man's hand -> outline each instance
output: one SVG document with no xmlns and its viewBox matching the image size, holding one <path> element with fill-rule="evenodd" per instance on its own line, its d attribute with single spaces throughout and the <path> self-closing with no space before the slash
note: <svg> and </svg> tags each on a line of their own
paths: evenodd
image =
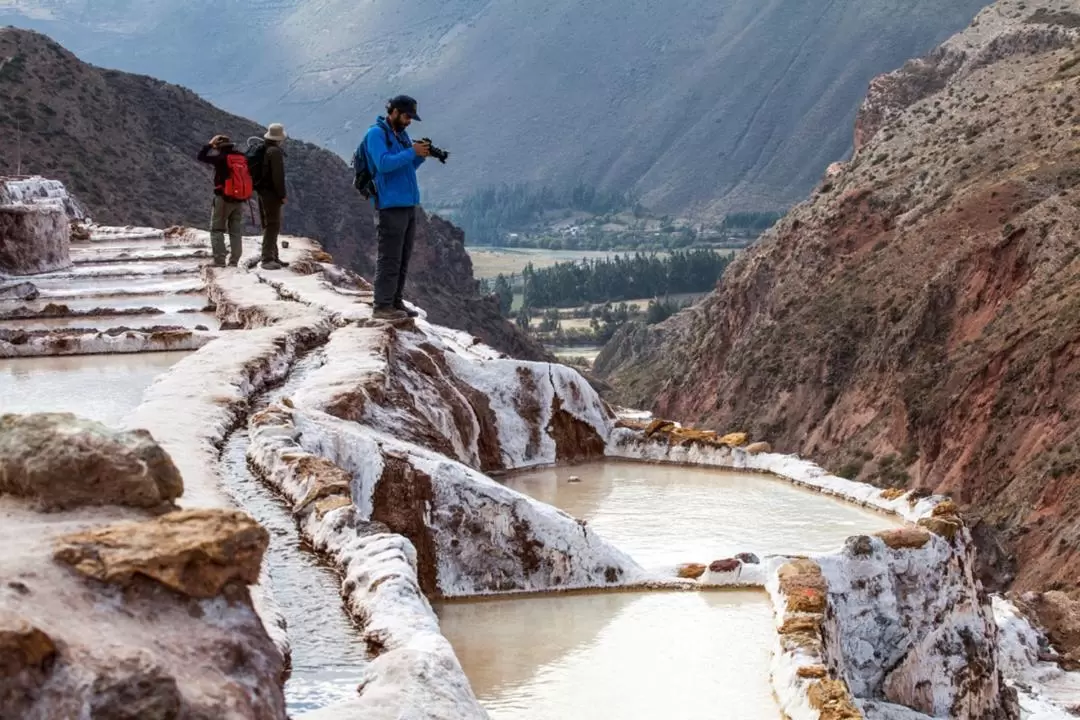
<svg viewBox="0 0 1080 720">
<path fill-rule="evenodd" d="M 422 142 L 413 142 L 413 148 L 418 157 L 425 157 L 425 158 L 430 156 L 430 145 L 426 143 Z"/>
<path fill-rule="evenodd" d="M 221 141 L 224 139 L 222 135 L 219 134 L 214 136 L 209 142 L 209 146 L 216 148 L 220 145 Z"/>
</svg>

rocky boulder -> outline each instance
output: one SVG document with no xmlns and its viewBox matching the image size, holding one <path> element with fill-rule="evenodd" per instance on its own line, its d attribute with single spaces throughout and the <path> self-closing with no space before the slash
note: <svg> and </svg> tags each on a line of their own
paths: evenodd
<svg viewBox="0 0 1080 720">
<path fill-rule="evenodd" d="M 54 555 L 57 561 L 73 566 L 78 572 L 97 580 L 127 586 L 140 576 L 152 579 L 188 597 L 205 599 L 220 595 L 230 583 L 253 584 L 258 580 L 261 561 L 269 542 L 268 532 L 246 513 L 232 510 L 198 509 L 171 513 L 146 522 L 116 524 L 107 527 L 64 536 L 58 539 Z"/>
<path fill-rule="evenodd" d="M 33 499 L 44 510 L 60 510 L 89 505 L 118 505 L 151 509 L 170 506 L 183 492 L 183 483 L 179 472 L 166 451 L 155 442 L 148 432 L 140 430 L 125 432 L 112 430 L 99 423 L 79 418 L 69 413 L 0 416 L 0 493 Z"/>
<path fill-rule="evenodd" d="M 705 573 L 708 568 L 706 565 L 698 563 L 689 563 L 680 565 L 676 569 L 677 576 L 686 579 L 698 579 Z"/>
<path fill-rule="evenodd" d="M 22 716 L 26 699 L 34 694 L 46 680 L 56 654 L 56 647 L 49 636 L 19 616 L 9 611 L 0 610 L 0 715 L 9 711 Z"/>
<path fill-rule="evenodd" d="M 18 282 L 15 283 L 0 285 L 0 300 L 14 300 L 27 301 L 36 299 L 39 295 L 38 289 L 31 282 Z"/>
</svg>

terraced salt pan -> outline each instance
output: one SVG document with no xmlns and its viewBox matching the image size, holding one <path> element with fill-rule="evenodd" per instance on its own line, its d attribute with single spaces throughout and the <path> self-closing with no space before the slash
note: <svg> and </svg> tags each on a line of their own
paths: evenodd
<svg viewBox="0 0 1080 720">
<path fill-rule="evenodd" d="M 160 375 L 190 353 L 180 352 L 0 359 L 0 413 L 51 412 L 69 412 L 115 426 L 140 403 L 144 390 Z"/>
<path fill-rule="evenodd" d="M 900 519 L 858 507 L 764 474 L 665 465 L 609 461 L 578 466 L 553 468 L 512 475 L 502 479 L 507 486 L 557 507 L 588 523 L 599 535 L 625 551 L 646 568 L 658 569 L 688 562 L 706 563 L 744 552 L 759 554 L 802 554 L 838 550 L 849 536 L 896 527 Z M 575 475 L 581 482 L 569 482 Z"/>
<path fill-rule="evenodd" d="M 769 597 L 762 591 L 733 590 L 703 593 L 604 593 L 443 604 L 436 608 L 442 632 L 451 643 L 477 697 L 494 720 L 582 720 L 603 717 L 631 720 L 731 718 L 741 720 L 779 720 L 781 714 L 769 683 L 769 665 L 775 634 Z"/>
<path fill-rule="evenodd" d="M 149 314 L 46 318 L 37 318 L 17 320 L 0 320 L 0 329 L 41 330 L 60 330 L 70 328 L 105 330 L 122 326 L 137 330 L 156 326 L 163 327 L 179 327 L 193 329 L 201 325 L 204 329 L 215 330 L 219 329 L 219 322 L 213 313 L 197 312 L 199 313 L 169 313 Z"/>
<path fill-rule="evenodd" d="M 203 289 L 204 283 L 197 277 L 187 276 L 171 277 L 151 276 L 134 278 L 116 277 L 98 278 L 92 277 L 43 280 L 33 280 L 39 291 L 41 298 L 58 299 L 144 295 L 148 293 L 193 293 Z"/>
<path fill-rule="evenodd" d="M 182 260 L 147 261 L 137 258 L 129 262 L 117 263 L 85 263 L 76 265 L 70 269 L 36 275 L 29 279 L 37 285 L 50 280 L 81 280 L 87 278 L 149 277 L 158 277 L 162 278 L 180 275 L 198 274 L 200 270 L 200 261 L 196 259 Z"/>
<path fill-rule="evenodd" d="M 40 312 L 48 305 L 66 305 L 72 312 L 84 312 L 103 307 L 122 309 L 150 307 L 159 309 L 166 312 L 176 312 L 183 309 L 202 310 L 208 302 L 204 295 L 196 293 L 168 294 L 156 294 L 143 292 L 117 296 L 55 299 L 48 298 L 31 301 L 0 301 L 0 312 L 12 311 L 22 308 L 32 312 Z"/>
<path fill-rule="evenodd" d="M 163 247 L 150 249 L 130 246 L 129 244 L 103 247 L 79 248 L 71 247 L 70 256 L 73 263 L 77 265 L 96 263 L 124 263 L 136 261 L 198 260 L 210 257 L 209 248 L 196 246 L 190 247 Z"/>
</svg>

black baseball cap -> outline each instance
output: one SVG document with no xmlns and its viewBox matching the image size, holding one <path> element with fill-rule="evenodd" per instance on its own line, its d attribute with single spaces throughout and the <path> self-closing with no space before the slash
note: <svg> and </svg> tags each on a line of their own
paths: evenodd
<svg viewBox="0 0 1080 720">
<path fill-rule="evenodd" d="M 395 109 L 401 112 L 409 114 L 413 120 L 422 121 L 417 112 L 417 101 L 409 95 L 399 95 L 390 99 L 388 106 L 391 110 Z"/>
</svg>

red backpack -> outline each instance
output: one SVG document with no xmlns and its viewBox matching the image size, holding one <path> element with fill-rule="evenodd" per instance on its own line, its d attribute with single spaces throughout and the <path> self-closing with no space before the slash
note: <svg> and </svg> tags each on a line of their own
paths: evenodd
<svg viewBox="0 0 1080 720">
<path fill-rule="evenodd" d="M 227 155 L 226 160 L 229 173 L 223 189 L 223 196 L 234 201 L 246 201 L 251 198 L 253 190 L 253 182 L 248 167 L 248 163 L 245 154 L 234 152 Z"/>
</svg>

